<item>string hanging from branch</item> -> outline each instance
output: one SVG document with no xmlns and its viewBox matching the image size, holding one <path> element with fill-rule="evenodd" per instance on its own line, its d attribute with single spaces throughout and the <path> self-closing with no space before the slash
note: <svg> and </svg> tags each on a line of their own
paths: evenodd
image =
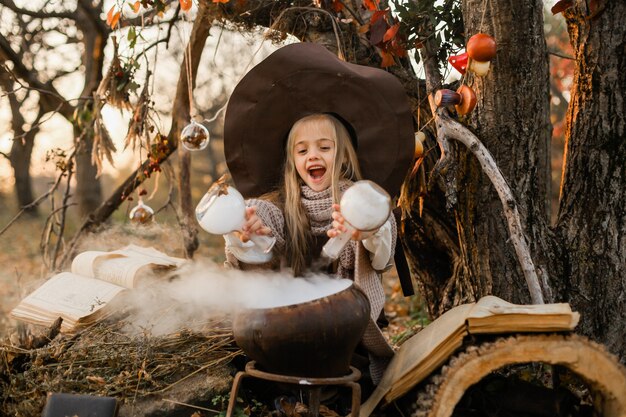
<svg viewBox="0 0 626 417">
<path fill-rule="evenodd" d="M 190 123 L 181 130 L 180 141 L 183 147 L 189 151 L 200 151 L 204 149 L 208 146 L 210 139 L 210 133 L 206 127 L 196 121 L 197 113 L 194 103 L 193 94 L 191 52 L 191 39 L 190 37 L 185 48 L 185 57 L 184 57 L 190 112 Z"/>
</svg>

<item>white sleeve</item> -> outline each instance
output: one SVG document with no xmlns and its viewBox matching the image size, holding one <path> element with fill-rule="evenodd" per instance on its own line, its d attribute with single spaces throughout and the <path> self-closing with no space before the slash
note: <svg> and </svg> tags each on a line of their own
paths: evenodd
<svg viewBox="0 0 626 417">
<path fill-rule="evenodd" d="M 270 261 L 273 258 L 272 251 L 265 253 L 256 245 L 252 241 L 242 242 L 234 233 L 224 234 L 226 247 L 239 261 L 250 264 L 262 264 Z"/>
<path fill-rule="evenodd" d="M 388 220 L 371 236 L 362 240 L 363 245 L 371 254 L 370 258 L 373 269 L 379 271 L 384 270 L 389 263 L 392 251 L 392 227 L 390 221 Z"/>
</svg>

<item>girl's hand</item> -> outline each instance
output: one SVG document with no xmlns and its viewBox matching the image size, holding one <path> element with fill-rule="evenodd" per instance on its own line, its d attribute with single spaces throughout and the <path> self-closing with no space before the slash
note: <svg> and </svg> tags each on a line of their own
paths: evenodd
<svg viewBox="0 0 626 417">
<path fill-rule="evenodd" d="M 332 204 L 333 211 L 332 216 L 333 220 L 331 228 L 327 231 L 327 235 L 331 238 L 335 237 L 343 233 L 348 231 L 347 227 L 344 225 L 345 219 L 340 212 L 340 208 L 339 204 Z M 357 230 L 354 230 L 351 237 L 354 240 L 360 240 L 364 238 L 363 233 Z"/>
<path fill-rule="evenodd" d="M 264 225 L 260 218 L 256 214 L 256 206 L 246 208 L 246 220 L 241 230 L 238 234 L 242 242 L 246 242 L 250 240 L 250 236 L 255 234 L 258 235 L 271 235 L 271 229 Z"/>
</svg>

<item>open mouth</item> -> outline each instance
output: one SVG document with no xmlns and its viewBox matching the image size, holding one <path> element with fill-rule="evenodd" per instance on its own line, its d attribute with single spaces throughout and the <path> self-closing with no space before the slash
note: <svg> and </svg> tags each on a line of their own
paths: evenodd
<svg viewBox="0 0 626 417">
<path fill-rule="evenodd" d="M 320 180 L 324 175 L 326 171 L 326 168 L 319 166 L 316 166 L 309 168 L 308 171 L 309 174 L 313 180 Z"/>
</svg>

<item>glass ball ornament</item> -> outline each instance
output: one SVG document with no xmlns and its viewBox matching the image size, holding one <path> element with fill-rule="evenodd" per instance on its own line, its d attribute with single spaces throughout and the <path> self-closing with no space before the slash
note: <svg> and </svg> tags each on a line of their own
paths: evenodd
<svg viewBox="0 0 626 417">
<path fill-rule="evenodd" d="M 208 146 L 210 139 L 210 135 L 208 130 L 205 126 L 193 120 L 181 131 L 180 140 L 184 148 L 190 151 L 200 151 L 204 149 Z"/>
<path fill-rule="evenodd" d="M 154 221 L 154 210 L 146 204 L 140 199 L 137 205 L 130 212 L 129 217 L 132 224 L 141 225 L 148 224 Z"/>
</svg>

